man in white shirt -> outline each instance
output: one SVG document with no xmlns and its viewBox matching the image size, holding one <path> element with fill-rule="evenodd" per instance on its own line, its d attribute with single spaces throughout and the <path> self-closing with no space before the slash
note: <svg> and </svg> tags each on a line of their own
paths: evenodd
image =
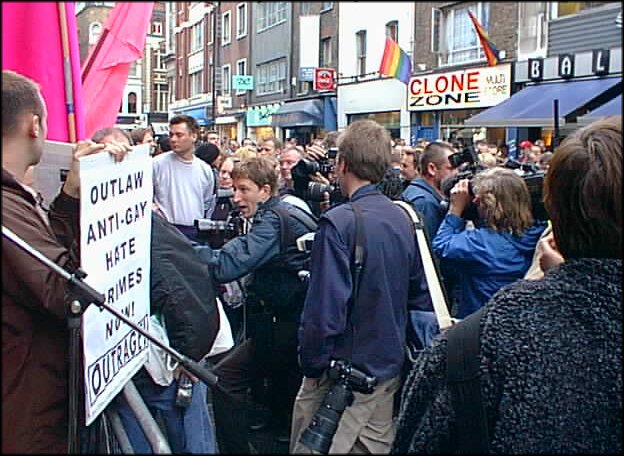
<svg viewBox="0 0 624 456">
<path fill-rule="evenodd" d="M 177 115 L 170 120 L 170 138 L 172 151 L 161 154 L 155 157 L 153 163 L 154 201 L 162 211 L 170 222 L 177 226 L 184 234 L 192 240 L 196 241 L 197 229 L 193 226 L 196 219 L 210 218 L 215 205 L 215 181 L 213 171 L 209 165 L 194 155 L 194 147 L 198 137 L 199 127 L 195 119 L 186 115 Z"/>
</svg>

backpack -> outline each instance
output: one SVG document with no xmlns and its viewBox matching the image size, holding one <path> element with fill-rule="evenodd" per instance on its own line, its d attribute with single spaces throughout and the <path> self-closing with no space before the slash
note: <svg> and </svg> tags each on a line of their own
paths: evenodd
<svg viewBox="0 0 624 456">
<path fill-rule="evenodd" d="M 248 296 L 251 300 L 250 311 L 254 312 L 258 309 L 258 303 L 262 302 L 262 308 L 277 315 L 281 318 L 287 320 L 297 321 L 302 310 L 306 292 L 306 285 L 299 277 L 299 272 L 308 269 L 310 258 L 310 252 L 295 251 L 296 240 L 302 234 L 292 233 L 288 219 L 293 218 L 299 222 L 308 233 L 316 231 L 318 225 L 316 217 L 297 206 L 291 204 L 287 206 L 279 204 L 269 209 L 279 218 L 280 228 L 280 253 L 262 268 L 254 272 L 252 280 L 248 288 Z"/>
<path fill-rule="evenodd" d="M 153 211 L 152 226 L 150 289 L 151 312 L 158 315 L 164 320 L 171 347 L 196 361 L 200 360 L 211 350 L 220 327 L 216 296 L 217 285 L 211 269 L 204 264 L 190 241 L 178 230 L 158 214 Z"/>
<path fill-rule="evenodd" d="M 480 373 L 480 323 L 485 307 L 481 307 L 478 311 L 470 315 L 457 324 L 448 329 L 447 334 L 448 339 L 447 352 L 447 379 L 456 420 L 452 439 L 455 443 L 456 452 L 470 454 L 489 454 L 489 437 L 486 411 L 481 392 Z"/>
</svg>

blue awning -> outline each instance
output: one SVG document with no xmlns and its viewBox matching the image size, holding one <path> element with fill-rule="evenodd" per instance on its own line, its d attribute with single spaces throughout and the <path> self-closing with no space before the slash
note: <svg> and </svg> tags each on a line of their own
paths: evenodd
<svg viewBox="0 0 624 456">
<path fill-rule="evenodd" d="M 602 117 L 613 115 L 622 115 L 623 110 L 622 107 L 622 93 L 608 102 L 593 110 L 589 113 L 582 117 L 588 119 L 596 119 Z"/>
<path fill-rule="evenodd" d="M 283 128 L 305 126 L 323 126 L 324 122 L 323 115 L 323 102 L 319 99 L 310 99 L 284 103 L 272 116 L 272 125 Z"/>
<path fill-rule="evenodd" d="M 465 126 L 487 127 L 554 127 L 553 103 L 554 99 L 559 99 L 559 108 L 560 124 L 564 125 L 566 121 L 565 117 L 584 106 L 589 105 L 607 91 L 621 92 L 622 77 L 536 84 L 526 87 L 503 102 L 480 113 L 464 121 Z"/>
<path fill-rule="evenodd" d="M 205 126 L 211 123 L 210 119 L 206 113 L 208 106 L 203 106 L 201 107 L 190 108 L 185 110 L 177 110 L 173 115 L 181 114 L 188 115 L 196 119 L 196 120 L 200 126 Z"/>
</svg>

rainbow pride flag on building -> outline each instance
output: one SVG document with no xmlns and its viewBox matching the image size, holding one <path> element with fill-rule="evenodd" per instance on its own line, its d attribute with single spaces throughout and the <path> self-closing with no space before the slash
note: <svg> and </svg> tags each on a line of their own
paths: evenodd
<svg viewBox="0 0 624 456">
<path fill-rule="evenodd" d="M 407 84 L 411 75 L 411 59 L 399 46 L 395 41 L 388 37 L 387 36 L 384 52 L 380 66 L 379 73 L 382 75 L 391 76 L 400 80 L 404 83 Z"/>
<path fill-rule="evenodd" d="M 499 52 L 495 45 L 489 38 L 487 33 L 477 19 L 469 9 L 468 14 L 475 28 L 475 31 L 478 37 L 482 47 L 487 60 L 489 66 L 494 66 L 498 64 L 499 60 Z"/>
</svg>

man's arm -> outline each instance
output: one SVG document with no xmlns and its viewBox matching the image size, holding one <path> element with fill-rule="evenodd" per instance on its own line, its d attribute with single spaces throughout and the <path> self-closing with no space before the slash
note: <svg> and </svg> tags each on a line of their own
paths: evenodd
<svg viewBox="0 0 624 456">
<path fill-rule="evenodd" d="M 221 283 L 230 282 L 250 273 L 257 269 L 279 253 L 280 245 L 279 217 L 272 211 L 267 211 L 253 221 L 250 231 L 245 235 L 236 237 L 225 244 L 218 250 L 214 250 L 207 246 L 200 246 L 196 247 L 203 261 L 213 268 L 215 280 Z"/>
<path fill-rule="evenodd" d="M 301 323 L 299 330 L 299 353 L 302 370 L 305 376 L 311 378 L 320 377 L 323 371 L 328 367 L 331 355 L 333 353 L 335 337 L 344 333 L 346 328 L 348 303 L 352 293 L 352 280 L 350 266 L 350 251 L 333 224 L 326 218 L 321 218 L 311 252 L 311 269 L 310 280 L 302 314 Z"/>
</svg>

